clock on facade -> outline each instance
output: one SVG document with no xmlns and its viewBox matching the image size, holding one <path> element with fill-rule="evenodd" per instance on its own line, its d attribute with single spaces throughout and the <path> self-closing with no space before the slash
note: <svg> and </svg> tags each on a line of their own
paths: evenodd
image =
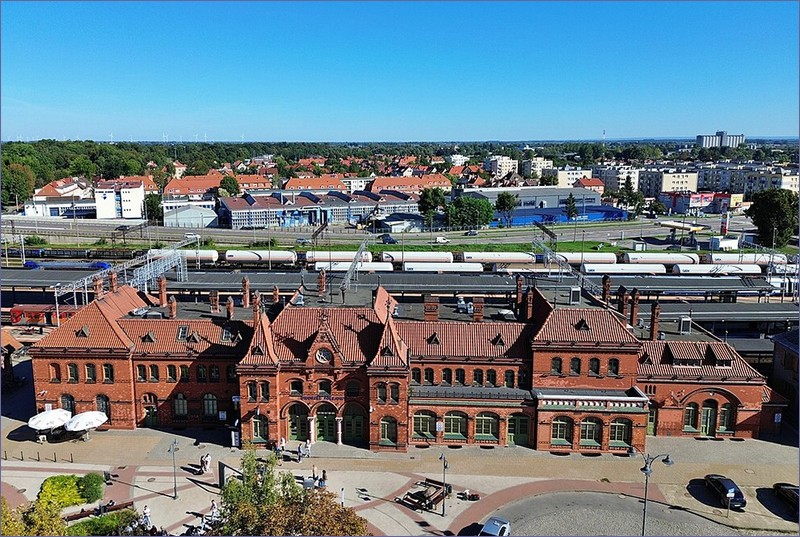
<svg viewBox="0 0 800 537">
<path fill-rule="evenodd" d="M 317 351 L 316 356 L 316 360 L 320 363 L 328 363 L 332 360 L 333 356 L 332 352 L 326 348 L 322 348 Z"/>
</svg>

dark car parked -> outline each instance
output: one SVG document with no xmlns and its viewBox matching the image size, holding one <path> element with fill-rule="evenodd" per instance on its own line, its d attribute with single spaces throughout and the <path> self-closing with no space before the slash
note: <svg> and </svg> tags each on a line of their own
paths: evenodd
<svg viewBox="0 0 800 537">
<path fill-rule="evenodd" d="M 383 244 L 397 244 L 398 241 L 390 235 L 386 235 L 381 238 Z"/>
<path fill-rule="evenodd" d="M 736 508 L 744 508 L 746 505 L 746 500 L 742 492 L 733 480 L 724 476 L 717 474 L 707 474 L 704 479 L 706 487 L 715 493 L 719 499 L 723 507 Z M 733 497 L 728 497 L 731 492 Z"/>
<path fill-rule="evenodd" d="M 798 490 L 799 490 L 798 485 L 794 485 L 787 483 L 775 483 L 773 486 L 774 493 L 783 500 L 786 504 L 794 513 L 798 513 L 798 504 L 800 503 Z"/>
</svg>

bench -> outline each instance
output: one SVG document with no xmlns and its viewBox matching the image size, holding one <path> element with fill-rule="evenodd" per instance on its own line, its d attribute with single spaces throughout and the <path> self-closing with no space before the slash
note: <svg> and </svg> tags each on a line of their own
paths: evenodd
<svg viewBox="0 0 800 537">
<path fill-rule="evenodd" d="M 127 502 L 116 503 L 111 505 L 107 504 L 99 508 L 89 509 L 82 508 L 80 511 L 63 517 L 64 521 L 70 522 L 93 516 L 97 516 L 133 507 L 134 501 L 125 501 Z"/>
<path fill-rule="evenodd" d="M 402 498 L 396 496 L 395 501 L 403 504 L 414 510 L 431 510 L 437 507 L 446 497 L 449 487 L 445 487 L 444 483 L 434 480 L 427 479 L 424 481 L 417 481 L 414 486 L 419 488 L 416 490 L 412 490 L 406 493 Z"/>
</svg>

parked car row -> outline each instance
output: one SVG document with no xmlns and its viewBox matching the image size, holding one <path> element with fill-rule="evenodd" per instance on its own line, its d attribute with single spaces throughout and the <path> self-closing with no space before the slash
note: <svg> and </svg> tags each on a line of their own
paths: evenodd
<svg viewBox="0 0 800 537">
<path fill-rule="evenodd" d="M 704 477 L 705 486 L 717 497 L 723 507 L 733 509 L 744 509 L 747 504 L 747 501 L 742 491 L 736 483 L 731 479 L 719 474 L 709 474 Z M 797 514 L 800 501 L 798 494 L 798 485 L 794 485 L 787 483 L 780 482 L 773 485 L 773 492 L 778 497 L 788 506 L 793 513 Z"/>
</svg>

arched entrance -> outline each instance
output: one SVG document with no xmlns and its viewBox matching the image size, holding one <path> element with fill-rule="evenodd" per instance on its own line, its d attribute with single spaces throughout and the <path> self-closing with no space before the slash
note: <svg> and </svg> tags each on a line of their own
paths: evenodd
<svg viewBox="0 0 800 537">
<path fill-rule="evenodd" d="M 343 416 L 343 443 L 358 445 L 363 445 L 366 441 L 365 433 L 366 413 L 363 408 L 353 403 L 346 405 Z"/>
<path fill-rule="evenodd" d="M 716 432 L 717 414 L 718 403 L 714 400 L 708 399 L 703 402 L 701 414 L 701 435 L 706 436 L 715 436 Z"/>
<path fill-rule="evenodd" d="M 525 415 L 516 413 L 508 417 L 507 440 L 508 445 L 529 446 L 529 417 Z"/>
<path fill-rule="evenodd" d="M 316 413 L 317 435 L 317 441 L 321 441 L 336 442 L 336 416 L 337 412 L 335 407 L 329 403 L 324 403 L 318 407 Z"/>
<path fill-rule="evenodd" d="M 157 427 L 158 425 L 157 407 L 158 403 L 158 398 L 153 394 L 149 393 L 144 395 L 142 400 L 144 411 L 144 427 Z"/>
<path fill-rule="evenodd" d="M 289 440 L 304 441 L 309 438 L 308 409 L 305 405 L 299 403 L 295 403 L 288 409 L 289 433 Z"/>
</svg>

